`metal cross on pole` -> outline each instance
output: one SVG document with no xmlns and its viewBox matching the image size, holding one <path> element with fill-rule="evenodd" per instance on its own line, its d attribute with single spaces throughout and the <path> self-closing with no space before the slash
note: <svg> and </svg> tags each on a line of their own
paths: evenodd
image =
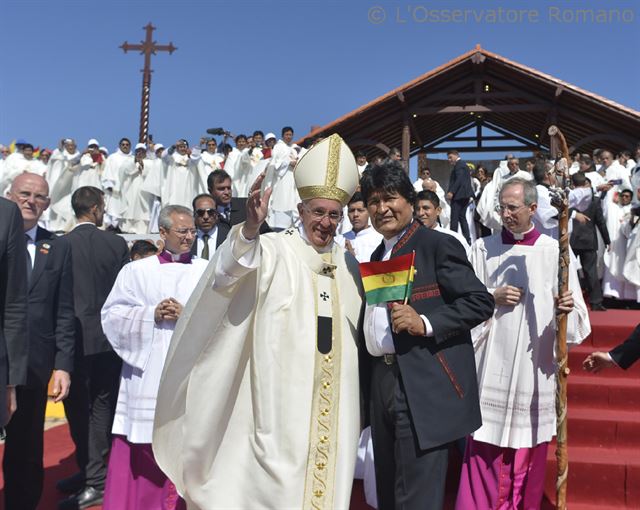
<svg viewBox="0 0 640 510">
<path fill-rule="evenodd" d="M 167 45 L 158 45 L 152 38 L 152 32 L 156 29 L 150 21 L 147 26 L 143 27 L 146 31 L 146 39 L 139 44 L 130 44 L 126 41 L 120 46 L 126 54 L 129 51 L 138 51 L 145 56 L 143 74 L 142 98 L 140 118 L 139 143 L 147 143 L 149 127 L 149 103 L 150 99 L 151 65 L 151 54 L 155 55 L 159 51 L 165 51 L 171 54 L 177 49 L 171 42 Z"/>
</svg>

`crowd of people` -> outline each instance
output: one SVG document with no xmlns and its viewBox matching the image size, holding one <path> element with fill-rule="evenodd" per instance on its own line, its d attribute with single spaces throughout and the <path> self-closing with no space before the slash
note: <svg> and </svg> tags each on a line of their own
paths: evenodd
<svg viewBox="0 0 640 510">
<path fill-rule="evenodd" d="M 604 310 L 603 297 L 640 301 L 639 228 L 640 168 L 626 152 L 616 158 L 607 150 L 565 161 L 536 156 L 524 164 L 510 154 L 494 170 L 465 163 L 457 150 L 447 153 L 452 172 L 446 186 L 431 178 L 429 167 L 420 167 L 417 181 L 411 182 L 397 149 L 370 163 L 335 134 L 303 148 L 293 143 L 293 129 L 285 126 L 278 141 L 273 133 L 235 136 L 235 146 L 209 138 L 191 148 L 184 139 L 167 148 L 161 144 L 135 145 L 124 137 L 111 156 L 93 138 L 81 154 L 71 138 L 34 159 L 34 146 L 22 140 L 0 163 L 1 219 L 3 341 L 6 345 L 7 388 L 0 417 L 7 426 L 3 464 L 6 508 L 36 509 L 43 489 L 43 426 L 48 395 L 64 404 L 79 470 L 73 477 L 58 481 L 62 510 L 102 505 L 107 510 L 162 508 L 348 508 L 354 474 L 364 479 L 368 503 L 379 508 L 442 508 L 450 444 L 463 441 L 464 457 L 456 508 L 538 507 L 542 497 L 547 447 L 555 433 L 555 315 L 568 314 L 568 343 L 580 343 L 591 331 L 581 283 L 593 311 Z M 562 197 L 569 201 L 573 262 L 569 270 L 569 292 L 558 292 L 558 214 Z M 595 371 L 614 364 L 626 368 L 639 352 L 632 340 L 613 353 L 595 353 L 585 361 L 585 369 Z M 405 301 L 377 298 L 401 276 L 394 262 L 408 256 Z M 130 247 L 119 233 L 157 234 L 161 243 L 139 240 Z"/>
</svg>

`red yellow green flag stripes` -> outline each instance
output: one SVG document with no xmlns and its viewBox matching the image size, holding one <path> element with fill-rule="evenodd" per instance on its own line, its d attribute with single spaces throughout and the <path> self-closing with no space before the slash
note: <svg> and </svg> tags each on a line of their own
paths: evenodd
<svg viewBox="0 0 640 510">
<path fill-rule="evenodd" d="M 362 263 L 359 265 L 367 304 L 372 305 L 384 302 L 393 301 L 403 301 L 406 303 L 411 291 L 411 287 L 414 279 L 414 264 L 415 252 L 390 259 L 386 261 Z"/>
</svg>

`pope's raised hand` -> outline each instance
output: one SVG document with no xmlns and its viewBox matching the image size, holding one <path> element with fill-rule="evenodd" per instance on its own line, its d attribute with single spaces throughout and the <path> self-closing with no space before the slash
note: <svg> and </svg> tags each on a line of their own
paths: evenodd
<svg viewBox="0 0 640 510">
<path fill-rule="evenodd" d="M 271 187 L 266 188 L 262 194 L 260 189 L 267 173 L 262 172 L 254 182 L 250 189 L 246 204 L 246 221 L 242 232 L 245 238 L 250 239 L 255 238 L 258 234 L 260 227 L 267 217 L 269 201 L 272 191 Z"/>
</svg>

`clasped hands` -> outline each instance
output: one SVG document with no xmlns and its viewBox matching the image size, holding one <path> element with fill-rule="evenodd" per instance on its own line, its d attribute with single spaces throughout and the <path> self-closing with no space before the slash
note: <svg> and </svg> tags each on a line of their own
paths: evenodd
<svg viewBox="0 0 640 510">
<path fill-rule="evenodd" d="M 173 322 L 177 321 L 183 310 L 183 305 L 173 298 L 171 297 L 161 301 L 155 308 L 154 317 L 155 322 L 158 323 L 164 320 Z"/>
</svg>

